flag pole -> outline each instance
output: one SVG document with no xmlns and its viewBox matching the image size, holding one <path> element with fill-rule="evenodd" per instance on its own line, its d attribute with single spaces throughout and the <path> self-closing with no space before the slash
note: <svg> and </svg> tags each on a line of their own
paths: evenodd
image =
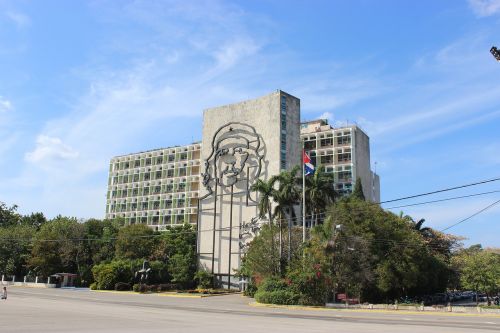
<svg viewBox="0 0 500 333">
<path fill-rule="evenodd" d="M 302 198 L 302 219 L 303 243 L 305 243 L 306 239 L 306 223 L 305 219 L 306 213 L 306 206 L 305 201 L 306 203 L 305 196 L 305 161 L 304 156 L 305 158 L 305 152 L 303 148 L 302 155 L 302 191 L 303 189 Z M 304 142 L 302 139 L 302 147 L 304 147 Z"/>
</svg>

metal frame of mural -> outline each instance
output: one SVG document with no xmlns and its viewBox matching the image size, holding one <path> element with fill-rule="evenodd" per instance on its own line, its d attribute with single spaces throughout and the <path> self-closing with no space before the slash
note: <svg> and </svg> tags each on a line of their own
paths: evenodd
<svg viewBox="0 0 500 333">
<path fill-rule="evenodd" d="M 211 269 L 215 276 L 215 256 L 216 232 L 221 230 L 216 230 L 218 196 L 230 195 L 229 220 L 229 239 L 228 288 L 231 288 L 231 272 L 233 213 L 234 195 L 245 195 L 245 206 L 256 206 L 256 201 L 251 197 L 250 188 L 254 181 L 258 179 L 262 170 L 262 161 L 266 154 L 259 151 L 265 148 L 261 138 L 253 126 L 239 122 L 230 122 L 218 128 L 214 134 L 211 144 L 211 153 L 205 161 L 205 171 L 202 175 L 203 179 L 203 185 L 208 193 L 198 200 L 198 230 L 200 230 L 201 206 L 202 201 L 213 197 L 213 208 L 207 209 L 213 211 L 212 253 L 200 253 L 198 247 L 198 255 L 210 254 L 212 258 Z M 249 235 L 258 231 L 258 218 L 253 218 L 247 223 L 239 223 L 239 248 L 237 254 L 244 248 L 243 239 L 244 235 Z M 230 188 L 229 193 L 223 193 L 225 188 Z M 218 276 L 225 276 L 226 274 L 217 273 Z M 235 187 L 240 188 L 235 193 Z"/>
</svg>

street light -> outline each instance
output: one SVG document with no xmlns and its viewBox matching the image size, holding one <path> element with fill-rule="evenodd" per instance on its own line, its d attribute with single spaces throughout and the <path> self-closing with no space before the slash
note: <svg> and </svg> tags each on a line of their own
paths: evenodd
<svg viewBox="0 0 500 333">
<path fill-rule="evenodd" d="M 491 50 L 490 48 L 490 53 L 494 56 L 497 61 L 500 62 L 500 50 L 496 48 L 498 47 L 492 46 Z"/>
</svg>

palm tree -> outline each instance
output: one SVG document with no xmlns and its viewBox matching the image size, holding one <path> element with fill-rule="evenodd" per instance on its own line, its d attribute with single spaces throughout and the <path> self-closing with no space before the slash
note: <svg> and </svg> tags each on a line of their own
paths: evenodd
<svg viewBox="0 0 500 333">
<path fill-rule="evenodd" d="M 275 177 L 273 177 L 267 181 L 259 179 L 251 186 L 250 190 L 256 192 L 260 194 L 258 204 L 259 218 L 268 218 L 271 225 L 272 225 L 272 200 L 275 195 L 276 191 L 274 187 L 276 181 Z"/>
<path fill-rule="evenodd" d="M 406 215 L 401 211 L 399 215 L 399 217 L 408 222 L 409 223 L 411 228 L 419 233 L 425 240 L 429 240 L 433 238 L 434 238 L 435 234 L 434 230 L 432 228 L 428 227 L 422 227 L 425 222 L 424 218 L 419 219 L 421 220 L 415 221 L 411 216 L 407 215 Z"/>
<path fill-rule="evenodd" d="M 318 218 L 320 211 L 325 209 L 327 205 L 331 204 L 335 201 L 337 194 L 334 188 L 334 174 L 325 172 L 324 166 L 320 165 L 317 169 L 312 177 L 306 177 L 306 201 L 309 213 L 311 214 L 314 225 L 318 224 Z"/>
<path fill-rule="evenodd" d="M 428 227 L 422 227 L 423 223 L 425 222 L 425 218 L 421 218 L 421 219 L 417 221 L 413 221 L 414 225 L 413 224 L 413 229 L 422 235 L 423 238 L 427 241 L 431 241 L 436 236 L 434 231 L 432 228 Z"/>
<path fill-rule="evenodd" d="M 251 191 L 258 192 L 260 195 L 258 201 L 258 209 L 260 218 L 268 218 L 272 234 L 273 232 L 273 224 L 272 203 L 272 199 L 277 196 L 277 192 L 275 189 L 276 177 L 272 177 L 267 181 L 260 179 L 258 179 L 250 188 Z M 274 235 L 273 233 L 271 247 L 273 262 L 276 260 L 274 255 L 275 251 L 274 240 Z"/>
<path fill-rule="evenodd" d="M 297 166 L 288 171 L 283 171 L 277 176 L 274 177 L 279 183 L 279 187 L 275 197 L 275 202 L 278 204 L 275 208 L 275 216 L 279 216 L 279 221 L 286 219 L 288 223 L 288 261 L 290 261 L 291 251 L 291 237 L 292 221 L 294 214 L 293 206 L 299 203 L 300 195 L 300 189 L 298 185 L 300 182 L 300 178 L 296 176 L 301 167 Z M 281 236 L 281 223 L 280 225 L 280 240 Z"/>
</svg>

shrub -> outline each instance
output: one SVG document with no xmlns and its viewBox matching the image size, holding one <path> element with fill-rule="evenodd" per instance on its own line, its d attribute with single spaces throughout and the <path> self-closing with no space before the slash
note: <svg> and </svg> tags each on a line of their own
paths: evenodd
<svg viewBox="0 0 500 333">
<path fill-rule="evenodd" d="M 247 287 L 243 294 L 244 294 L 244 296 L 254 297 L 256 292 L 258 291 L 257 286 L 253 283 L 249 283 L 247 286 Z"/>
<path fill-rule="evenodd" d="M 255 295 L 256 301 L 260 303 L 273 304 L 290 305 L 299 304 L 300 297 L 302 296 L 292 291 L 283 290 L 265 291 L 259 291 Z"/>
<path fill-rule="evenodd" d="M 132 290 L 135 292 L 140 292 L 140 284 L 134 284 Z"/>
<path fill-rule="evenodd" d="M 91 290 L 96 290 L 97 289 L 97 285 L 95 282 L 91 284 L 90 287 Z"/>
<path fill-rule="evenodd" d="M 196 269 L 196 256 L 192 253 L 188 253 L 184 254 L 178 253 L 169 258 L 169 263 L 170 269 L 169 271 L 172 277 L 172 282 L 179 283 L 185 288 L 194 287 L 194 276 Z"/>
<path fill-rule="evenodd" d="M 317 274 L 317 272 L 311 271 L 295 271 L 288 274 L 289 279 L 289 289 L 300 296 L 299 304 L 304 305 L 325 305 L 328 290 L 326 281 L 323 274 Z"/>
<path fill-rule="evenodd" d="M 287 284 L 284 280 L 272 277 L 263 280 L 263 281 L 258 288 L 259 293 L 261 291 L 269 292 L 281 290 L 285 291 L 289 289 Z"/>
<path fill-rule="evenodd" d="M 175 283 L 164 283 L 166 284 L 160 284 L 159 286 L 159 290 L 157 291 L 170 291 L 182 289 L 180 285 Z"/>
<path fill-rule="evenodd" d="M 198 270 L 195 274 L 194 278 L 197 282 L 197 284 L 198 288 L 205 289 L 212 287 L 214 275 L 204 270 Z"/>
<path fill-rule="evenodd" d="M 128 291 L 132 288 L 131 287 L 129 283 L 119 282 L 115 284 L 114 290 L 119 291 Z"/>
<path fill-rule="evenodd" d="M 149 291 L 149 289 L 147 285 L 143 284 L 139 284 L 138 292 L 143 293 L 145 293 Z"/>
</svg>

